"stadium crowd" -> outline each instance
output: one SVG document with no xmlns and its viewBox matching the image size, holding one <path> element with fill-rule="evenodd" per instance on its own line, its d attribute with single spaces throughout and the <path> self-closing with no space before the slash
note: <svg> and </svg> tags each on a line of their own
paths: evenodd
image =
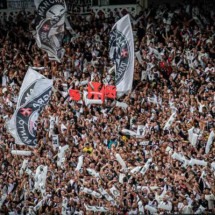
<svg viewBox="0 0 215 215">
<path fill-rule="evenodd" d="M 214 23 L 215 17 L 213 9 L 189 3 L 172 7 L 167 5 L 146 9 L 132 19 L 136 52 L 133 87 L 132 92 L 116 100 L 129 106 L 125 108 L 116 106 L 116 101 L 109 99 L 102 105 L 94 104 L 88 106 L 82 102 L 73 102 L 68 95 L 68 89 L 87 90 L 87 85 L 80 84 L 85 80 L 114 85 L 114 73 L 108 73 L 113 64 L 108 57 L 109 33 L 113 25 L 123 15 L 116 12 L 106 17 L 102 13 L 97 17 L 92 13 L 86 17 L 70 14 L 75 35 L 66 31 L 64 42 L 66 53 L 61 63 L 49 61 L 48 55 L 37 47 L 32 32 L 35 28 L 34 14 L 22 12 L 7 17 L 2 15 L 0 27 L 0 196 L 0 214 L 130 214 L 215 214 L 215 148 L 213 140 L 215 109 L 214 79 L 215 75 Z M 34 148 L 16 145 L 13 137 L 6 131 L 5 123 L 14 112 L 22 81 L 29 66 L 42 67 L 39 72 L 49 78 L 54 79 L 52 98 L 42 113 L 37 124 L 38 146 Z M 34 189 L 36 168 L 41 165 L 47 166 L 48 170 L 44 194 Z M 58 148 L 52 143 L 57 134 L 60 146 L 69 146 L 65 153 L 65 158 L 59 165 Z M 11 149 L 28 150 L 34 152 L 29 158 L 11 154 Z M 139 136 L 121 132 L 124 128 L 135 132 L 141 124 L 143 130 Z M 27 169 L 22 170 L 23 159 L 28 159 Z M 207 151 L 205 150 L 210 138 L 213 142 Z M 174 120 L 166 126 L 168 120 L 174 113 Z M 118 160 L 119 155 L 127 167 L 122 166 Z M 76 165 L 83 158 L 83 164 L 80 169 Z M 64 199 L 68 204 L 63 204 Z M 194 141 L 193 136 L 197 137 Z"/>
</svg>

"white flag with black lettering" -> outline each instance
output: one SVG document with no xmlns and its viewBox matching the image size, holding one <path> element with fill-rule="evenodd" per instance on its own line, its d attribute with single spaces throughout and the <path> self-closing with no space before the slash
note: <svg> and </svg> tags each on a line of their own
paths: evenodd
<svg viewBox="0 0 215 215">
<path fill-rule="evenodd" d="M 19 95 L 17 106 L 15 111 L 12 117 L 6 124 L 7 130 L 15 139 L 16 144 L 33 146 L 37 146 L 37 137 L 36 139 L 37 131 L 37 122 L 40 114 L 49 101 L 53 84 L 53 80 L 48 79 L 35 71 L 35 70 L 29 68 L 24 79 Z"/>
<path fill-rule="evenodd" d="M 116 72 L 115 81 L 118 94 L 123 94 L 128 92 L 131 91 L 132 87 L 134 71 L 134 42 L 132 28 L 129 15 L 125 15 L 127 16 L 122 17 L 113 27 L 110 33 L 110 38 L 109 45 L 110 51 L 109 56 L 111 60 L 113 60 L 116 65 Z"/>
</svg>

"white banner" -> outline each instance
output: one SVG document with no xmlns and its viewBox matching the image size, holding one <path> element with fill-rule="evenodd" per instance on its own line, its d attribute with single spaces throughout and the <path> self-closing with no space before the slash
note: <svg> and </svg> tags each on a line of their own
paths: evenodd
<svg viewBox="0 0 215 215">
<path fill-rule="evenodd" d="M 198 135 L 195 133 L 194 132 L 194 127 L 192 127 L 192 128 L 188 130 L 188 139 L 191 144 L 195 147 L 196 147 L 197 139 L 198 139 Z"/>
<path fill-rule="evenodd" d="M 75 170 L 78 171 L 80 171 L 82 167 L 83 163 L 83 155 L 80 155 L 78 158 L 78 162 L 77 166 Z"/>
<path fill-rule="evenodd" d="M 19 174 L 20 172 L 20 176 L 23 174 L 26 169 L 28 164 L 28 160 L 24 159 L 26 160 L 23 160 L 23 161 Z"/>
<path fill-rule="evenodd" d="M 106 212 L 109 210 L 107 208 L 98 206 L 92 206 L 85 204 L 84 205 L 87 211 L 102 212 Z"/>
<path fill-rule="evenodd" d="M 81 187 L 80 190 L 82 192 L 93 196 L 97 198 L 102 198 L 102 195 L 99 193 L 90 189 L 83 187 Z"/>
<path fill-rule="evenodd" d="M 46 190 L 45 186 L 46 182 L 46 180 L 48 168 L 49 167 L 41 165 L 37 167 L 36 172 L 34 179 L 34 190 L 40 190 L 40 192 L 44 195 Z"/>
<path fill-rule="evenodd" d="M 183 155 L 179 153 L 175 152 L 171 155 L 172 158 L 177 160 L 183 163 L 183 167 L 186 167 L 188 165 L 192 166 L 195 165 L 207 166 L 207 162 L 206 161 L 192 158 L 190 160 L 186 159 L 187 158 Z"/>
<path fill-rule="evenodd" d="M 119 93 L 126 93 L 130 91 L 131 91 L 132 87 L 134 71 L 134 44 L 132 28 L 129 15 L 125 15 L 127 16 L 122 17 L 113 27 L 110 33 L 110 39 L 109 43 L 110 53 L 109 52 L 110 59 L 112 59 L 116 65 L 116 77 L 115 79 L 117 91 Z"/>
<path fill-rule="evenodd" d="M 205 152 L 206 154 L 209 153 L 211 146 L 213 142 L 215 136 L 214 131 L 211 131 L 206 145 Z"/>
<path fill-rule="evenodd" d="M 139 173 L 142 168 L 142 166 L 137 166 L 131 169 L 133 170 L 129 171 L 133 174 Z"/>
<path fill-rule="evenodd" d="M 54 150 L 55 151 L 58 146 L 59 148 L 59 136 L 55 134 L 53 134 L 52 137 L 52 142 Z"/>
<path fill-rule="evenodd" d="M 117 161 L 118 161 L 124 170 L 128 169 L 127 168 L 125 161 L 122 159 L 121 155 L 117 153 L 115 156 Z"/>
<path fill-rule="evenodd" d="M 89 168 L 87 168 L 87 172 L 94 177 L 99 178 L 100 178 L 100 174 L 93 169 Z"/>
<path fill-rule="evenodd" d="M 135 136 L 136 138 L 137 133 L 133 131 L 126 129 L 122 129 L 122 131 L 121 132 L 126 135 L 133 136 Z"/>
<path fill-rule="evenodd" d="M 137 137 L 140 138 L 144 137 L 145 133 L 146 133 L 145 126 L 143 125 L 138 125 L 137 132 Z"/>
<path fill-rule="evenodd" d="M 137 196 L 137 200 L 139 212 L 140 215 L 146 214 L 144 212 L 144 208 L 143 204 L 138 195 Z"/>
<path fill-rule="evenodd" d="M 100 105 L 104 102 L 100 99 L 89 99 L 87 98 L 88 94 L 88 92 L 87 91 L 83 91 L 83 95 L 84 101 L 86 106 L 93 104 L 98 104 Z"/>
<path fill-rule="evenodd" d="M 62 147 L 59 147 L 58 154 L 57 166 L 63 168 L 64 167 L 65 155 L 66 151 L 69 147 L 69 145 L 66 145 Z"/>
<path fill-rule="evenodd" d="M 11 154 L 15 155 L 24 156 L 31 156 L 32 152 L 31 151 L 19 150 L 11 150 Z"/>
<path fill-rule="evenodd" d="M 99 191 L 102 195 L 103 196 L 104 196 L 106 200 L 110 202 L 112 205 L 116 205 L 116 203 L 112 197 L 113 196 L 110 196 L 106 190 L 101 187 L 99 187 L 98 191 L 99 189 Z"/>
<path fill-rule="evenodd" d="M 164 130 L 168 130 L 174 121 L 176 117 L 176 113 L 174 112 L 171 116 L 166 123 L 164 127 Z"/>
<path fill-rule="evenodd" d="M 146 173 L 149 168 L 152 161 L 152 158 L 148 159 L 144 166 L 141 170 L 140 173 L 143 175 Z"/>
<path fill-rule="evenodd" d="M 111 195 L 112 194 L 113 195 L 115 199 L 120 196 L 120 194 L 119 189 L 118 191 L 114 185 L 110 188 Z"/>
<path fill-rule="evenodd" d="M 61 214 L 63 215 L 67 215 L 67 211 L 66 211 L 68 203 L 68 199 L 64 197 L 63 196 L 62 207 Z"/>
</svg>

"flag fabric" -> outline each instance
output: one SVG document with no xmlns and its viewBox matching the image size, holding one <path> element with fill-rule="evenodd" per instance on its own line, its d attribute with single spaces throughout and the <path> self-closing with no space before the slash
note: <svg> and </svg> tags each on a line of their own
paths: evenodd
<svg viewBox="0 0 215 215">
<path fill-rule="evenodd" d="M 64 0 L 34 0 L 34 3 L 36 7 L 39 18 L 44 19 L 46 18 L 59 17 L 66 13 L 66 5 Z"/>
<path fill-rule="evenodd" d="M 64 55 L 65 51 L 62 46 L 64 34 L 65 29 L 64 28 L 65 19 L 67 10 L 66 5 L 64 0 L 35 0 L 34 2 L 37 10 L 39 23 L 36 28 L 36 34 L 35 36 L 38 47 L 46 51 L 48 54 L 50 60 L 55 60 L 59 62 L 60 62 Z"/>
<path fill-rule="evenodd" d="M 97 82 L 89 82 L 88 85 L 88 99 L 92 99 L 105 101 L 104 100 L 104 94 L 105 90 L 103 85 L 101 83 Z"/>
<path fill-rule="evenodd" d="M 143 125 L 138 125 L 137 132 L 137 137 L 142 138 L 143 138 L 146 132 L 146 127 Z"/>
<path fill-rule="evenodd" d="M 114 99 L 116 98 L 116 87 L 114 86 L 108 85 L 106 86 L 105 87 L 105 98 Z"/>
<path fill-rule="evenodd" d="M 35 71 L 35 70 L 29 68 L 24 79 L 19 95 L 17 106 L 15 111 L 12 117 L 6 124 L 7 130 L 15 139 L 16 144 L 33 146 L 37 146 L 37 140 L 36 136 L 37 132 L 37 121 L 40 114 L 49 101 L 53 84 L 53 80 L 48 79 Z"/>
<path fill-rule="evenodd" d="M 47 18 L 41 21 L 39 25 L 36 28 L 36 38 L 37 46 L 47 52 L 50 60 L 55 60 L 59 62 L 60 62 L 64 55 L 65 51 L 62 45 L 64 34 L 64 17 L 62 17 L 60 21 L 56 23 L 50 18 Z"/>
<path fill-rule="evenodd" d="M 132 28 L 129 15 L 125 15 L 127 16 L 122 17 L 113 27 L 110 33 L 109 47 L 110 49 L 109 56 L 112 61 L 116 64 L 116 73 L 115 80 L 117 92 L 119 94 L 126 93 L 130 91 L 131 91 L 132 87 L 134 72 L 134 42 Z"/>
<path fill-rule="evenodd" d="M 23 105 L 28 99 L 28 98 L 32 93 L 34 88 L 37 81 L 44 78 L 44 76 L 34 70 L 33 68 L 29 67 L 24 79 L 22 85 L 20 89 L 19 95 L 16 108 L 17 108 Z"/>
<path fill-rule="evenodd" d="M 205 153 L 208 154 L 210 150 L 212 144 L 215 137 L 215 135 L 214 131 L 211 131 L 209 136 L 208 139 L 205 149 Z"/>
<path fill-rule="evenodd" d="M 87 211 L 100 212 L 108 212 L 108 209 L 105 207 L 96 206 L 92 206 L 85 204 L 84 203 L 85 208 Z"/>
<path fill-rule="evenodd" d="M 70 98 L 75 101 L 80 101 L 81 99 L 81 95 L 79 91 L 79 90 L 70 89 L 69 92 Z"/>
<path fill-rule="evenodd" d="M 35 180 L 34 186 L 34 190 L 39 191 L 44 195 L 46 190 L 46 181 L 48 169 L 48 166 L 41 165 L 37 167 L 36 172 L 34 176 L 34 182 Z"/>
<path fill-rule="evenodd" d="M 197 142 L 198 136 L 198 134 L 194 133 L 194 127 L 192 127 L 192 128 L 188 130 L 188 139 L 191 144 L 195 147 Z"/>
</svg>

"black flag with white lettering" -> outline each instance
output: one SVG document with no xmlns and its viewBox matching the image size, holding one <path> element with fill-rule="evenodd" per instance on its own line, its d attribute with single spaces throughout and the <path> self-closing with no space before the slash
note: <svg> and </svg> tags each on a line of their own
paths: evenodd
<svg viewBox="0 0 215 215">
<path fill-rule="evenodd" d="M 43 109 L 48 103 L 51 96 L 51 92 L 53 84 L 53 80 L 48 79 L 43 76 L 35 71 L 33 69 L 29 68 L 22 85 L 19 95 L 17 106 L 15 112 L 10 120 L 6 124 L 7 130 L 15 139 L 16 144 L 32 146 L 37 146 L 37 124 L 39 116 Z"/>
</svg>

